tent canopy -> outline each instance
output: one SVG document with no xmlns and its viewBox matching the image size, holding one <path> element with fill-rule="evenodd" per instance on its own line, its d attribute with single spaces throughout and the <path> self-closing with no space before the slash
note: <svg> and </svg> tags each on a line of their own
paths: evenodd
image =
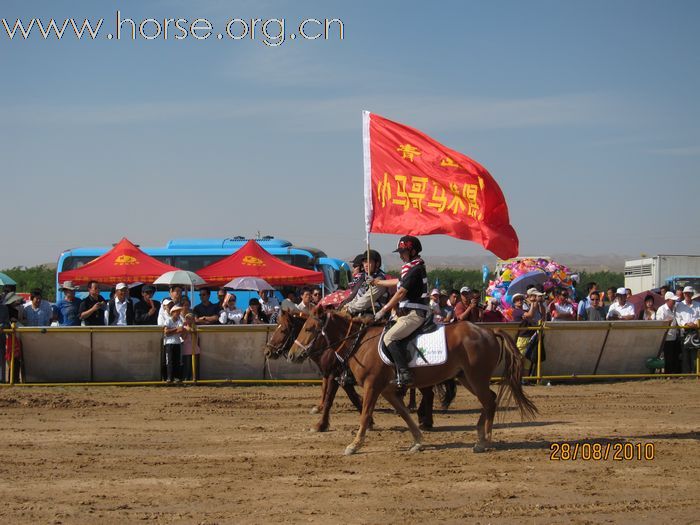
<svg viewBox="0 0 700 525">
<path fill-rule="evenodd" d="M 220 286 L 238 277 L 257 277 L 263 279 L 272 285 L 294 285 L 317 284 L 322 283 L 324 279 L 323 273 L 297 267 L 286 263 L 269 253 L 254 240 L 250 240 L 244 245 L 231 255 L 196 272 L 209 283 Z"/>
<path fill-rule="evenodd" d="M 103 284 L 115 284 L 120 282 L 131 283 L 138 282 L 151 283 L 161 275 L 169 271 L 178 270 L 173 266 L 163 263 L 148 255 L 126 238 L 122 238 L 110 251 L 78 268 L 61 272 L 58 277 L 59 283 L 69 281 L 78 285 L 83 285 L 93 280 Z"/>
</svg>

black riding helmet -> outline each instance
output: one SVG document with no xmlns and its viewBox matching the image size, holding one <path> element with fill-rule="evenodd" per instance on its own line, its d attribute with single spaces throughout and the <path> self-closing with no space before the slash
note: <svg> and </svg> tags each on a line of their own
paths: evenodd
<svg viewBox="0 0 700 525">
<path fill-rule="evenodd" d="M 352 267 L 355 268 L 361 268 L 363 262 L 365 258 L 365 254 L 361 253 L 354 257 L 353 261 L 352 262 Z"/>
<path fill-rule="evenodd" d="M 369 250 L 369 259 L 375 261 L 377 267 L 381 267 L 382 263 L 381 255 L 375 250 Z M 367 252 L 362 253 L 362 261 L 366 261 L 367 259 Z"/>
<path fill-rule="evenodd" d="M 420 253 L 422 250 L 422 246 L 418 238 L 413 236 L 407 235 L 400 238 L 397 244 L 397 249 L 393 252 L 400 252 L 406 250 L 413 250 L 417 253 Z"/>
</svg>

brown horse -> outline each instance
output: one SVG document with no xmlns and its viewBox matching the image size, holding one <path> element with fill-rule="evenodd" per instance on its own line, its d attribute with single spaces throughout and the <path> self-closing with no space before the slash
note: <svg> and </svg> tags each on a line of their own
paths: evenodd
<svg viewBox="0 0 700 525">
<path fill-rule="evenodd" d="M 312 408 L 311 413 L 321 413 L 321 417 L 313 430 L 317 432 L 324 432 L 329 429 L 330 419 L 330 412 L 339 387 L 337 379 L 342 372 L 342 365 L 337 359 L 332 348 L 324 348 L 322 339 L 317 339 L 315 351 L 308 357 L 320 368 L 322 375 L 322 391 L 320 403 Z M 306 314 L 290 314 L 282 311 L 278 319 L 279 324 L 266 344 L 265 355 L 268 359 L 277 359 L 287 354 L 308 317 Z M 419 421 L 421 429 L 431 429 L 433 425 L 433 409 L 434 393 L 432 388 L 421 389 L 422 397 L 418 410 Z M 343 388 L 358 412 L 362 412 L 363 401 L 352 385 L 343 385 Z"/>
<path fill-rule="evenodd" d="M 471 392 L 477 397 L 483 408 L 477 426 L 478 439 L 474 447 L 474 452 L 482 452 L 492 447 L 492 433 L 493 421 L 497 407 L 503 401 L 506 405 L 511 399 L 515 400 L 523 418 L 533 418 L 537 412 L 536 407 L 523 391 L 521 384 L 522 370 L 521 357 L 511 337 L 503 331 L 479 327 L 466 321 L 446 326 L 447 358 L 445 364 L 413 368 L 415 386 L 419 388 L 430 387 L 455 377 Z M 410 452 L 422 451 L 422 434 L 410 415 L 395 387 L 389 382 L 395 375 L 394 367 L 385 364 L 379 355 L 377 348 L 382 326 L 369 326 L 361 321 L 335 312 L 326 312 L 308 318 L 289 353 L 291 359 L 297 361 L 307 357 L 321 336 L 337 353 L 345 358 L 356 379 L 364 387 L 364 397 L 359 429 L 354 441 L 344 449 L 346 455 L 353 454 L 363 445 L 369 422 L 380 394 L 393 406 L 409 427 L 414 439 Z M 498 395 L 490 389 L 490 378 L 502 358 L 506 363 Z"/>
<path fill-rule="evenodd" d="M 311 413 L 321 413 L 321 417 L 313 430 L 317 432 L 324 432 L 328 430 L 330 421 L 330 411 L 340 384 L 336 380 L 340 373 L 339 363 L 322 361 L 322 356 L 318 355 L 313 360 L 322 372 L 322 390 L 320 403 L 312 408 Z M 307 319 L 306 314 L 291 314 L 282 310 L 278 319 L 279 324 L 266 344 L 265 355 L 268 359 L 277 359 L 286 355 Z M 363 401 L 352 385 L 343 385 L 343 388 L 358 412 L 362 411 Z"/>
</svg>

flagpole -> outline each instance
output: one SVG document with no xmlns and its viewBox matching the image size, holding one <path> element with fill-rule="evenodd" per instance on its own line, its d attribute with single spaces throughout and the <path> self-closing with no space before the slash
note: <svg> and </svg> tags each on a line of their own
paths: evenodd
<svg viewBox="0 0 700 525">
<path fill-rule="evenodd" d="M 363 147 L 363 160 L 364 182 L 365 216 L 366 244 L 368 266 L 370 259 L 370 241 L 371 219 L 373 213 L 371 191 L 372 193 L 371 178 L 371 163 L 370 140 L 370 111 L 362 111 Z M 371 284 L 369 290 L 372 307 L 373 315 L 376 315 L 376 310 L 371 291 Z"/>
<path fill-rule="evenodd" d="M 367 259 L 368 266 L 369 268 L 370 256 L 370 234 L 368 230 L 366 233 Z M 372 295 L 371 285 L 370 283 L 368 292 L 370 293 L 370 297 L 371 301 L 373 315 L 376 316 L 376 313 L 375 302 Z M 368 275 L 368 277 L 372 277 L 370 276 Z"/>
</svg>

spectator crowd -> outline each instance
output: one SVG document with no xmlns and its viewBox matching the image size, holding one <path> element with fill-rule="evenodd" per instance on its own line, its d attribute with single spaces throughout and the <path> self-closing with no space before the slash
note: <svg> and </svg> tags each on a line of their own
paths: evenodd
<svg viewBox="0 0 700 525">
<path fill-rule="evenodd" d="M 88 284 L 88 295 L 82 300 L 76 297 L 77 288 L 69 281 L 60 286 L 64 298 L 53 304 L 45 299 L 40 289 L 33 289 L 27 302 L 10 286 L 6 286 L 0 296 L 0 325 L 7 329 L 13 322 L 26 326 L 116 326 L 147 325 L 163 327 L 166 375 L 169 380 L 192 378 L 191 356 L 195 355 L 195 367 L 199 352 L 194 335 L 199 325 L 275 324 L 280 311 L 308 313 L 323 298 L 320 287 L 289 290 L 281 303 L 268 291 L 259 292 L 259 296 L 250 299 L 244 311 L 238 305 L 235 293 L 224 288 L 217 289 L 216 302 L 211 301 L 212 289 L 206 288 L 198 289 L 199 303 L 194 308 L 180 286 L 171 286 L 168 297 L 161 302 L 154 299 L 155 287 L 148 285 L 141 286 L 140 299 L 131 298 L 128 284 L 118 283 L 105 300 L 98 283 L 93 281 Z M 569 289 L 557 288 L 546 293 L 540 285 L 512 295 L 512 309 L 504 310 L 496 299 L 490 298 L 484 302 L 481 291 L 465 286 L 458 290 L 432 289 L 429 306 L 437 323 L 447 324 L 459 321 L 480 322 L 517 322 L 524 326 L 535 326 L 544 321 L 604 321 L 652 320 L 671 321 L 663 349 L 666 373 L 693 372 L 699 339 L 700 313 L 700 295 L 691 287 L 675 290 L 662 287 L 659 291 L 664 303 L 655 308 L 655 295 L 648 294 L 639 308 L 630 301 L 630 289 L 610 287 L 603 292 L 594 281 L 587 284 L 587 294 L 577 302 L 570 296 Z M 346 306 L 358 303 L 365 309 L 375 298 L 373 289 L 356 287 Z M 523 329 L 518 335 L 518 345 L 524 353 L 527 345 L 532 344 L 536 331 Z M 382 274 L 378 266 L 369 272 L 374 276 Z M 1 335 L 0 343 L 6 348 L 5 337 Z M 11 350 L 7 349 L 4 356 L 8 361 Z"/>
</svg>

